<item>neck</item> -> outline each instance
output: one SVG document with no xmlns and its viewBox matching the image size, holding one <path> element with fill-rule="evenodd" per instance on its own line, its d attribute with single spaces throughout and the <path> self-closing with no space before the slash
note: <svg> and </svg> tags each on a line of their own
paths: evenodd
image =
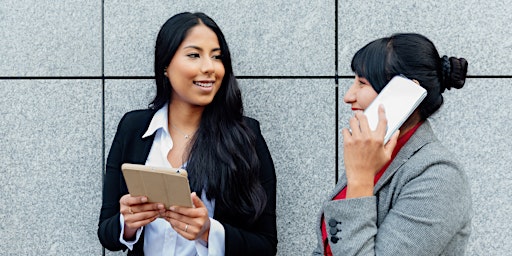
<svg viewBox="0 0 512 256">
<path fill-rule="evenodd" d="M 408 118 L 400 128 L 400 132 L 399 137 L 400 138 L 410 130 L 418 123 L 421 121 L 420 115 L 418 110 L 415 110 L 412 115 Z"/>
<path fill-rule="evenodd" d="M 188 134 L 192 134 L 198 129 L 201 119 L 202 114 L 205 107 L 200 107 L 194 108 L 189 105 L 179 104 L 173 104 L 172 101 L 169 105 L 168 116 L 168 122 L 169 130 L 171 130 L 171 124 L 178 128 L 180 130 Z"/>
</svg>

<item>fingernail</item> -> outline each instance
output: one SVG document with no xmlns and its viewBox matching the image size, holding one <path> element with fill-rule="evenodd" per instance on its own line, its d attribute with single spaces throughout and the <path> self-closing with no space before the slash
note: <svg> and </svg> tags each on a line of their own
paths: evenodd
<svg viewBox="0 0 512 256">
<path fill-rule="evenodd" d="M 146 203 L 147 202 L 147 198 L 145 197 L 144 196 L 141 200 L 142 203 Z"/>
<path fill-rule="evenodd" d="M 175 211 L 175 207 L 171 206 L 169 209 L 169 210 L 174 211 Z"/>
</svg>

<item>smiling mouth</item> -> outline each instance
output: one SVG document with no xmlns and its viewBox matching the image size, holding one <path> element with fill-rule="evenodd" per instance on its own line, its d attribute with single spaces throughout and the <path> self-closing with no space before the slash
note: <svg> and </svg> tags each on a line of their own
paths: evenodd
<svg viewBox="0 0 512 256">
<path fill-rule="evenodd" d="M 214 84 L 214 82 L 194 82 L 195 85 L 206 88 L 212 87 Z"/>
</svg>

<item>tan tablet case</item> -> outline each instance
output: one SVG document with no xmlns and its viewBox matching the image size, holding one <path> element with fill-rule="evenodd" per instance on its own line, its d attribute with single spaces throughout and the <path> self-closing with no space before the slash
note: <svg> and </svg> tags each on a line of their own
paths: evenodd
<svg viewBox="0 0 512 256">
<path fill-rule="evenodd" d="M 121 167 L 129 192 L 133 196 L 148 196 L 148 202 L 163 203 L 167 209 L 172 205 L 192 207 L 191 194 L 186 170 L 180 169 L 174 169 L 158 167 L 154 167 L 142 165 L 125 163 Z"/>
</svg>

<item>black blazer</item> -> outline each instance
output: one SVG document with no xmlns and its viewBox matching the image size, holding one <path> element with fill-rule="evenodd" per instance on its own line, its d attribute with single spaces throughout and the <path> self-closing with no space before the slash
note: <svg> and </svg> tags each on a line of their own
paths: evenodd
<svg viewBox="0 0 512 256">
<path fill-rule="evenodd" d="M 120 224 L 120 198 L 128 192 L 120 166 L 124 163 L 144 164 L 151 148 L 155 135 L 142 139 L 142 136 L 147 129 L 156 110 L 135 110 L 124 115 L 118 126 L 107 160 L 103 189 L 103 199 L 99 222 L 98 235 L 100 241 L 103 246 L 111 251 L 126 250 L 126 246 L 118 242 L 121 230 Z M 276 209 L 276 177 L 273 162 L 268 148 L 260 130 L 259 121 L 244 116 L 244 121 L 256 136 L 256 149 L 260 162 L 260 180 L 267 195 L 267 204 L 263 213 L 256 221 L 250 224 L 246 216 L 237 216 L 217 201 L 213 218 L 222 224 L 225 230 L 225 255 L 275 255 L 277 250 Z M 143 255 L 143 234 L 128 255 Z"/>
</svg>

